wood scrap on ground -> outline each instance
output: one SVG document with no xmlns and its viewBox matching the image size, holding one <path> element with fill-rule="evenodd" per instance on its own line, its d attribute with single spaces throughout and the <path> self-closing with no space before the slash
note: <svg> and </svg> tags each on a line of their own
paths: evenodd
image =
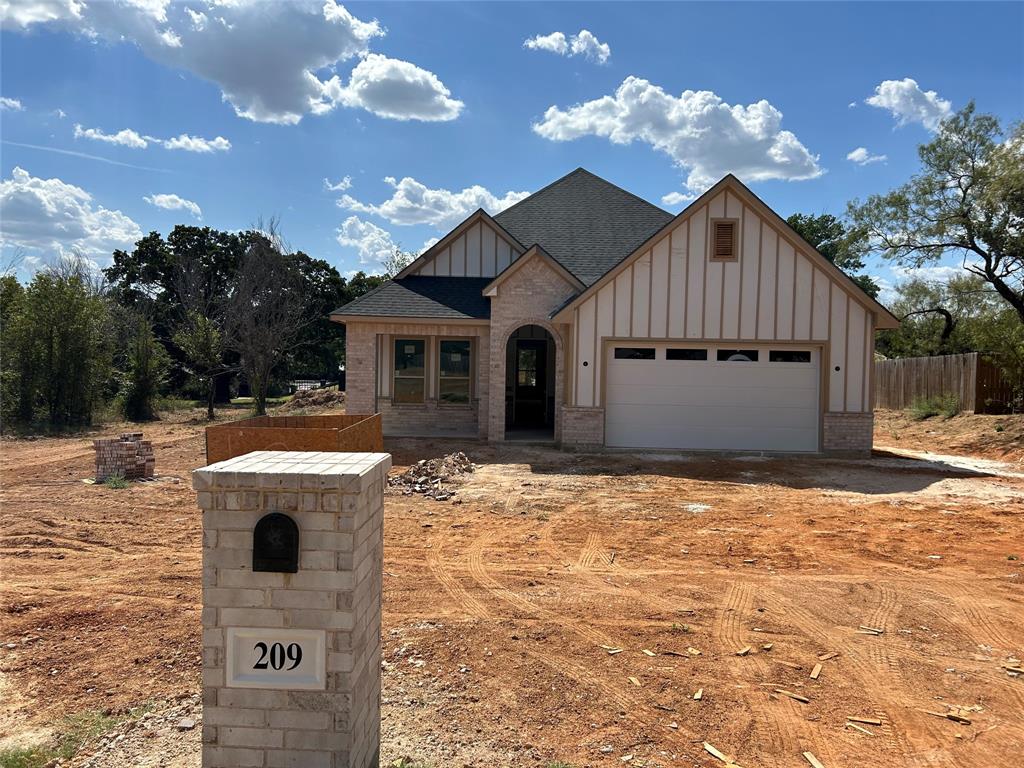
<svg viewBox="0 0 1024 768">
<path fill-rule="evenodd" d="M 642 653 L 650 657 L 653 657 L 657 655 L 654 652 L 647 649 L 642 649 Z"/>
<path fill-rule="evenodd" d="M 820 655 L 817 657 L 819 661 L 826 661 L 836 657 L 840 655 L 839 652 L 832 651 Z"/>
<path fill-rule="evenodd" d="M 709 743 L 705 741 L 703 744 L 703 748 L 711 755 L 724 763 L 730 768 L 740 768 L 740 766 L 730 757 L 717 749 Z"/>
<path fill-rule="evenodd" d="M 808 763 L 815 768 L 825 768 L 824 766 L 817 758 L 814 754 L 808 751 L 803 752 L 803 756 Z"/>
<path fill-rule="evenodd" d="M 641 684 L 637 677 L 631 676 L 629 676 L 628 679 L 632 684 L 638 687 L 641 687 Z"/>
<path fill-rule="evenodd" d="M 858 632 L 862 634 L 867 634 L 880 635 L 884 633 L 884 629 L 880 628 L 872 627 L 864 625 L 859 625 Z"/>
<path fill-rule="evenodd" d="M 762 645 L 762 650 L 767 651 L 765 652 L 772 650 L 773 646 L 773 643 L 767 643 Z"/>
<path fill-rule="evenodd" d="M 817 663 L 813 668 L 810 674 L 810 679 L 817 680 L 820 674 L 822 669 L 822 663 Z"/>
<path fill-rule="evenodd" d="M 703 694 L 703 688 L 699 688 L 694 694 L 693 696 L 693 700 L 698 701 L 702 700 Z"/>
<path fill-rule="evenodd" d="M 775 693 L 786 696 L 801 703 L 810 703 L 810 699 L 806 697 L 781 688 L 774 689 Z"/>
<path fill-rule="evenodd" d="M 749 645 L 743 647 L 736 651 L 736 656 L 745 656 L 749 654 L 752 649 Z"/>
<path fill-rule="evenodd" d="M 939 712 L 927 710 L 921 710 L 923 713 L 942 718 L 948 719 L 961 724 L 969 725 L 973 722 L 968 718 L 953 712 Z"/>
<path fill-rule="evenodd" d="M 869 736 L 875 736 L 872 732 L 856 723 L 849 721 L 845 724 L 847 728 L 850 728 Z"/>
<path fill-rule="evenodd" d="M 869 725 L 881 726 L 882 723 L 881 719 L 875 718 L 855 716 L 848 716 L 847 720 L 854 723 L 861 723 Z"/>
<path fill-rule="evenodd" d="M 775 663 L 797 670 L 802 670 L 802 665 L 792 662 L 780 659 L 772 659 Z"/>
</svg>

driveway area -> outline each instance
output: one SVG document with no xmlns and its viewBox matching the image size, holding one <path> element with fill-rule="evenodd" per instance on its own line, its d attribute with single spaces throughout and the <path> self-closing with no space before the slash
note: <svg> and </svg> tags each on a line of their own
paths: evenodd
<svg viewBox="0 0 1024 768">
<path fill-rule="evenodd" d="M 807 766 L 806 751 L 826 766 L 1017 766 L 1024 737 L 1024 678 L 1009 671 L 1024 654 L 1024 474 L 1011 462 L 914 458 L 880 449 L 871 460 L 565 454 L 549 448 L 406 439 L 387 441 L 398 473 L 417 460 L 462 450 L 478 465 L 444 502 L 391 490 L 386 497 L 383 759 L 406 757 L 439 766 L 542 765 L 725 765 L 704 748 L 704 741 L 742 766 Z M 145 428 L 156 445 L 158 481 L 116 490 L 81 484 L 91 471 L 91 444 L 83 438 L 5 442 L 0 530 L 2 629 L 0 732 L 9 739 L 44 737 L 66 714 L 184 697 L 199 691 L 199 517 L 187 472 L 203 463 L 201 425 L 181 418 Z M 144 740 L 154 760 L 173 749 L 177 765 L 198 765 L 198 728 L 185 735 L 151 732 Z M 106 748 L 95 765 L 118 765 L 116 748 Z M 918 442 L 898 446 L 901 453 L 927 448 Z"/>
</svg>

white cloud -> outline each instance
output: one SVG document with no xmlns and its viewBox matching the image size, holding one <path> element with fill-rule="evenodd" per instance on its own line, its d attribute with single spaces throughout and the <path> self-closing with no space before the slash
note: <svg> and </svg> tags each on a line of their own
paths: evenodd
<svg viewBox="0 0 1024 768">
<path fill-rule="evenodd" d="M 68 114 L 62 109 L 58 108 L 51 113 L 59 119 L 64 119 Z"/>
<path fill-rule="evenodd" d="M 538 35 L 524 41 L 523 47 L 533 50 L 542 50 L 565 56 L 577 56 L 581 55 L 600 64 L 606 63 L 611 54 L 610 46 L 605 43 L 601 43 L 595 35 L 586 29 L 581 29 L 579 33 L 568 37 L 562 32 L 558 31 L 545 35 Z"/>
<path fill-rule="evenodd" d="M 437 237 L 431 237 L 426 240 L 421 247 L 418 253 L 421 255 L 438 242 L 441 240 Z"/>
<path fill-rule="evenodd" d="M 937 129 L 940 122 L 951 114 L 951 102 L 939 97 L 936 91 L 922 91 L 915 79 L 905 78 L 901 80 L 885 80 L 875 88 L 875 94 L 865 100 L 866 104 L 876 107 L 886 109 L 897 119 L 899 126 L 916 122 L 933 131 Z"/>
<path fill-rule="evenodd" d="M 342 246 L 353 247 L 357 250 L 360 263 L 366 265 L 380 265 L 394 252 L 396 245 L 387 231 L 370 222 L 365 221 L 356 216 L 349 216 L 337 231 L 337 242 Z"/>
<path fill-rule="evenodd" d="M 170 150 L 181 150 L 200 153 L 210 153 L 218 151 L 228 151 L 231 147 L 231 142 L 221 136 L 211 139 L 188 135 L 184 133 L 171 139 L 161 139 L 152 136 L 142 135 L 131 129 L 124 129 L 114 134 L 107 134 L 102 129 L 94 128 L 83 128 L 79 123 L 74 126 L 74 138 L 84 138 L 137 149 L 145 149 L 151 144 L 156 144 Z"/>
<path fill-rule="evenodd" d="M 858 147 L 848 153 L 846 157 L 850 161 L 862 166 L 878 162 L 883 162 L 887 161 L 887 155 L 873 155 L 864 147 Z"/>
<path fill-rule="evenodd" d="M 115 248 L 128 247 L 143 236 L 141 230 L 133 220 L 119 211 L 106 209 L 95 204 L 90 194 L 83 189 L 56 178 L 42 179 L 34 177 L 20 167 L 14 167 L 11 178 L 0 181 L 0 238 L 4 246 L 19 246 L 31 251 L 48 251 L 58 254 L 77 252 L 87 255 L 110 254 Z"/>
<path fill-rule="evenodd" d="M 202 219 L 202 212 L 200 206 L 194 202 L 183 198 L 175 194 L 163 194 L 162 193 L 143 197 L 144 201 L 159 208 L 170 210 L 185 210 L 192 214 L 196 219 Z"/>
<path fill-rule="evenodd" d="M 149 58 L 168 67 L 184 70 L 216 84 L 238 115 L 261 123 L 296 124 L 308 113 L 322 114 L 335 108 L 344 94 L 344 104 L 365 108 L 379 115 L 399 119 L 452 120 L 462 108 L 434 74 L 403 61 L 368 55 L 370 41 L 386 33 L 380 22 L 359 20 L 335 0 L 290 0 L 281 3 L 256 0 L 196 0 L 190 3 L 173 3 L 168 0 L 51 0 L 11 4 L 0 0 L 0 20 L 8 29 L 24 29 L 36 24 L 53 24 L 92 38 L 133 42 Z M 338 64 L 362 57 L 346 87 L 333 73 Z"/>
<path fill-rule="evenodd" d="M 858 103 L 856 101 L 852 101 L 847 104 L 848 108 L 852 109 L 857 107 Z"/>
<path fill-rule="evenodd" d="M 711 91 L 684 91 L 677 97 L 644 79 L 630 75 L 619 87 L 614 94 L 567 108 L 550 107 L 532 130 L 553 141 L 568 141 L 590 135 L 603 137 L 618 145 L 640 140 L 669 155 L 678 167 L 689 170 L 686 186 L 690 193 L 700 193 L 730 171 L 749 183 L 771 179 L 798 180 L 815 178 L 823 173 L 816 156 L 811 154 L 791 131 L 781 129 L 782 113 L 765 99 L 747 106 L 731 106 Z"/>
<path fill-rule="evenodd" d="M 357 212 L 380 216 L 397 225 L 429 224 L 443 230 L 450 229 L 481 207 L 492 215 L 527 197 L 530 193 L 510 191 L 499 197 L 482 186 L 476 185 L 457 191 L 442 189 L 432 189 L 409 176 L 397 181 L 391 176 L 384 180 L 395 190 L 390 198 L 377 205 L 363 203 L 348 195 L 343 195 L 338 201 L 339 207 Z"/>
<path fill-rule="evenodd" d="M 0 110 L 5 111 L 23 111 L 24 107 L 20 101 L 20 100 L 12 98 L 0 96 Z"/>
<path fill-rule="evenodd" d="M 98 128 L 84 128 L 77 123 L 74 127 L 74 138 L 84 138 L 137 149 L 145 149 L 148 145 L 148 140 L 132 129 L 124 129 L 114 134 L 108 134 Z"/>
<path fill-rule="evenodd" d="M 173 150 L 179 149 L 191 152 L 208 153 L 231 150 L 231 143 L 226 138 L 218 136 L 213 139 L 207 139 L 182 133 L 176 137 L 166 140 L 158 140 L 166 149 Z"/>
<path fill-rule="evenodd" d="M 662 196 L 661 201 L 663 205 L 673 207 L 696 199 L 697 195 L 673 191 Z"/>
<path fill-rule="evenodd" d="M 463 102 L 451 97 L 451 93 L 436 75 L 411 63 L 377 54 L 370 54 L 365 56 L 353 70 L 347 85 L 343 85 L 337 75 L 323 84 L 323 100 L 312 108 L 315 113 L 330 111 L 336 104 L 362 108 L 378 116 L 398 120 L 447 121 L 457 118 L 464 106 Z"/>
<path fill-rule="evenodd" d="M 325 190 L 335 192 L 342 192 L 346 191 L 352 187 L 352 181 L 351 176 L 347 175 L 336 183 L 332 183 L 326 176 L 323 181 Z"/>
</svg>

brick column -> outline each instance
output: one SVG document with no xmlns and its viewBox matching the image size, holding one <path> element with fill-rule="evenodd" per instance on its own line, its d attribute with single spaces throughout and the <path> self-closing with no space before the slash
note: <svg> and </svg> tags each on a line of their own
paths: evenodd
<svg viewBox="0 0 1024 768">
<path fill-rule="evenodd" d="M 372 325 L 349 322 L 346 326 L 345 350 L 346 354 L 346 413 L 371 415 L 376 412 L 375 396 L 377 391 L 376 381 L 377 373 L 377 336 Z"/>
<path fill-rule="evenodd" d="M 379 764 L 383 488 L 391 460 L 390 454 L 258 451 L 194 471 L 193 482 L 203 514 L 203 691 L 204 713 L 202 761 L 204 768 L 247 766 L 321 768 L 361 768 Z M 254 571 L 253 544 L 256 523 L 274 511 L 288 516 L 298 527 L 298 572 Z M 302 665 L 290 672 L 294 645 L 300 648 Z"/>
</svg>

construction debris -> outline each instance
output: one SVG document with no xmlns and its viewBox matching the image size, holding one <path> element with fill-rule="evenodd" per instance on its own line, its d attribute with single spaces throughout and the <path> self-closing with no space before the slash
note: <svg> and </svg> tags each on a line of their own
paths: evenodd
<svg viewBox="0 0 1024 768">
<path fill-rule="evenodd" d="M 968 718 L 962 716 L 954 712 L 940 712 L 925 710 L 920 710 L 925 713 L 937 717 L 948 719 L 961 724 L 969 725 L 973 722 Z"/>
<path fill-rule="evenodd" d="M 853 722 L 848 722 L 844 725 L 848 728 L 850 728 L 869 736 L 875 736 L 872 732 L 865 728 Z"/>
<path fill-rule="evenodd" d="M 802 670 L 802 665 L 796 663 L 783 660 L 779 659 L 774 659 L 775 662 L 779 664 L 796 670 Z"/>
<path fill-rule="evenodd" d="M 474 472 L 476 467 L 463 452 L 456 452 L 443 457 L 419 461 L 404 472 L 388 477 L 388 486 L 398 490 L 404 495 L 420 494 L 439 501 L 446 501 L 455 495 L 455 489 L 444 485 L 465 474 Z"/>
<path fill-rule="evenodd" d="M 642 653 L 650 657 L 653 657 L 657 655 L 653 652 L 647 649 L 642 649 Z"/>
<path fill-rule="evenodd" d="M 826 661 L 830 659 L 834 658 L 840 655 L 839 652 L 832 651 L 822 654 L 817 657 L 819 661 Z"/>
<path fill-rule="evenodd" d="M 864 625 L 859 625 L 858 633 L 865 634 L 880 635 L 884 633 L 884 628 L 877 628 Z"/>
<path fill-rule="evenodd" d="M 879 726 L 883 725 L 881 719 L 865 717 L 849 716 L 848 715 L 847 720 L 853 723 L 861 723 L 869 725 Z"/>
<path fill-rule="evenodd" d="M 118 476 L 127 479 L 153 479 L 155 470 L 155 457 L 152 442 L 143 440 L 143 432 L 125 432 L 117 439 L 97 439 L 93 440 L 95 452 L 95 482 L 103 482 L 109 478 Z"/>
<path fill-rule="evenodd" d="M 762 645 L 762 650 L 766 651 L 771 651 L 773 647 L 773 643 L 767 643 Z"/>
<path fill-rule="evenodd" d="M 818 760 L 814 754 L 808 751 L 803 752 L 803 756 L 808 763 L 815 768 L 824 768 L 824 765 Z"/>
<path fill-rule="evenodd" d="M 317 388 L 319 389 L 298 390 L 282 408 L 292 410 L 314 408 L 324 408 L 345 405 L 345 393 L 335 388 Z"/>
<path fill-rule="evenodd" d="M 698 701 L 702 700 L 703 692 L 703 688 L 700 688 L 695 692 L 693 696 L 693 700 Z"/>
<path fill-rule="evenodd" d="M 705 741 L 703 745 L 704 750 L 731 768 L 739 768 L 739 766 L 734 762 L 732 758 L 724 754 L 709 743 Z"/>
<path fill-rule="evenodd" d="M 752 650 L 750 646 L 746 646 L 736 651 L 736 656 L 745 656 L 749 654 L 751 650 Z"/>
<path fill-rule="evenodd" d="M 810 679 L 817 680 L 819 676 L 822 669 L 822 663 L 817 663 L 813 668 L 810 674 Z"/>
<path fill-rule="evenodd" d="M 786 696 L 792 699 L 805 704 L 809 703 L 811 701 L 806 697 L 789 691 L 784 689 L 779 689 L 774 689 L 775 693 Z"/>
<path fill-rule="evenodd" d="M 633 676 L 629 676 L 628 679 L 631 683 L 637 687 L 641 687 L 641 683 L 640 682 L 637 678 Z"/>
</svg>

